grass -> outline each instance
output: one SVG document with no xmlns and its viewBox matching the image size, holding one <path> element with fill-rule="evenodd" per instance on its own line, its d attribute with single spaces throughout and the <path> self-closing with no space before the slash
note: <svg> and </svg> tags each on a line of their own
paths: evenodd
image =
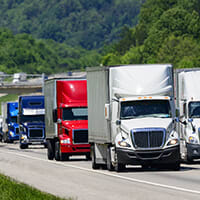
<svg viewBox="0 0 200 200">
<path fill-rule="evenodd" d="M 10 94 L 0 97 L 0 115 L 1 113 L 1 103 L 3 102 L 14 101 L 18 100 L 18 95 L 16 94 Z"/>
<path fill-rule="evenodd" d="M 22 183 L 17 182 L 10 178 L 0 174 L 0 199 L 3 200 L 72 200 L 72 198 L 64 199 L 66 198 L 60 198 L 50 194 L 42 192 L 34 188 L 29 186 Z"/>
</svg>

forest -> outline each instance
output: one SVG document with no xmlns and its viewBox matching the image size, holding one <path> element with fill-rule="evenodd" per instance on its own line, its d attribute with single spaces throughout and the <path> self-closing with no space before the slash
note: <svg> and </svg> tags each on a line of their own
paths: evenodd
<svg viewBox="0 0 200 200">
<path fill-rule="evenodd" d="M 120 40 L 111 47 L 110 52 L 105 55 L 102 62 L 105 65 L 128 64 L 157 63 L 172 63 L 177 68 L 191 68 L 200 66 L 200 0 L 147 0 L 142 6 L 140 11 L 138 24 L 134 27 L 125 29 Z"/>
<path fill-rule="evenodd" d="M 90 0 L 17 0 L 1 0 L 0 7 L 0 14 L 1 18 L 0 23 L 0 27 L 11 29 L 14 34 L 21 33 L 26 33 L 31 34 L 36 38 L 47 39 L 51 39 L 57 42 L 64 43 L 73 46 L 80 46 L 83 48 L 91 50 L 92 49 L 101 47 L 106 44 L 109 44 L 117 39 L 121 30 L 124 25 L 133 26 L 137 24 L 137 17 L 139 13 L 141 4 L 144 0 Z"/>
<path fill-rule="evenodd" d="M 45 74 L 59 73 L 74 70 L 83 70 L 87 67 L 95 66 L 101 63 L 102 56 L 109 52 L 110 46 L 113 42 L 117 42 L 120 37 L 121 31 L 124 26 L 131 27 L 137 25 L 139 11 L 144 0 L 125 0 L 123 1 L 117 0 L 50 0 L 0 0 L 0 7 L 0 71 L 11 73 L 23 71 L 29 73 L 47 73 Z"/>
<path fill-rule="evenodd" d="M 83 71 L 88 67 L 96 66 L 101 64 L 106 65 L 131 64 L 158 63 L 171 63 L 177 68 L 186 68 L 199 67 L 200 63 L 200 0 L 126 0 L 122 1 L 118 0 L 53 0 L 49 1 L 45 0 L 1 0 L 0 5 L 0 71 L 11 73 L 23 71 L 29 73 L 44 73 L 48 74 L 65 72 L 75 70 Z"/>
</svg>

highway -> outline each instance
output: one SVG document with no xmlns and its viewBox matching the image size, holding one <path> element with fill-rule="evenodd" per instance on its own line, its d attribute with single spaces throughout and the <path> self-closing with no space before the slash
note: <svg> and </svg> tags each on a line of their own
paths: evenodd
<svg viewBox="0 0 200 200">
<path fill-rule="evenodd" d="M 35 187 L 41 190 L 61 197 L 71 197 L 76 200 L 130 200 L 196 200 L 200 200 L 200 163 L 190 164 L 191 165 L 183 164 L 182 163 L 180 171 L 172 171 L 153 169 L 143 169 L 139 166 L 129 166 L 125 172 L 118 173 L 108 171 L 103 169 L 97 170 L 93 170 L 91 167 L 91 161 L 86 161 L 85 157 L 71 157 L 70 161 L 61 162 L 53 161 L 48 161 L 46 153 L 47 149 L 44 149 L 43 146 L 32 146 L 28 149 L 21 150 L 18 143 L 10 144 L 0 143 L 0 172 L 17 180 Z"/>
</svg>

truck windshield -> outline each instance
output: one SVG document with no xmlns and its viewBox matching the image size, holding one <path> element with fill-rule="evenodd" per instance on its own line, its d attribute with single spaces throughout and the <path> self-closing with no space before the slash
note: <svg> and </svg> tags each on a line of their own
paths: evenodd
<svg viewBox="0 0 200 200">
<path fill-rule="evenodd" d="M 171 117 L 171 112 L 170 105 L 168 100 L 142 100 L 140 101 L 136 101 L 122 102 L 121 105 L 120 119 L 143 118 L 141 117 L 152 117 L 167 118 Z"/>
<path fill-rule="evenodd" d="M 189 118 L 200 118 L 200 102 L 190 102 L 189 105 Z"/>
<path fill-rule="evenodd" d="M 15 123 L 17 123 L 17 116 L 14 116 L 10 118 L 10 122 Z"/>
<path fill-rule="evenodd" d="M 22 123 L 29 122 L 44 122 L 44 115 L 24 115 L 22 116 L 21 117 L 21 121 Z"/>
<path fill-rule="evenodd" d="M 88 118 L 88 108 L 84 107 L 77 107 L 79 108 L 72 107 L 74 108 L 67 108 L 63 109 L 63 120 L 87 120 Z"/>
</svg>

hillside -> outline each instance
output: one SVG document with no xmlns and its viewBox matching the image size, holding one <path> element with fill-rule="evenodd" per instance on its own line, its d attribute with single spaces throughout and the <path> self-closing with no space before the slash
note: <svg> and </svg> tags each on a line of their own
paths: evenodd
<svg viewBox="0 0 200 200">
<path fill-rule="evenodd" d="M 88 66 L 92 66 L 97 65 L 100 61 L 100 57 L 99 53 L 93 50 L 88 51 L 80 47 L 76 48 L 71 47 L 65 44 L 58 43 L 52 40 L 45 40 L 35 39 L 29 34 L 20 34 L 14 35 L 9 29 L 0 29 L 0 71 L 7 73 L 13 73 L 22 71 L 28 73 L 44 73 L 48 74 L 66 72 L 72 70 L 84 70 Z"/>
<path fill-rule="evenodd" d="M 132 26 L 136 25 L 137 21 L 137 17 L 139 13 L 141 4 L 145 0 L 66 0 L 53 0 L 49 1 L 45 0 L 1 0 L 0 5 L 0 14 L 1 18 L 0 23 L 0 27 L 4 28 L 8 28 L 13 31 L 14 34 L 23 33 L 33 34 L 34 38 L 51 39 L 57 42 L 64 43 L 73 46 L 80 46 L 86 49 L 92 49 L 101 47 L 105 45 L 109 44 L 119 38 L 119 34 L 121 30 L 125 25 Z"/>
<path fill-rule="evenodd" d="M 142 5 L 139 17 L 139 23 L 134 27 L 125 29 L 121 39 L 114 45 L 112 49 L 103 59 L 103 64 L 105 65 L 139 63 L 172 63 L 176 68 L 193 67 L 200 67 L 200 0 L 148 0 Z"/>
</svg>

